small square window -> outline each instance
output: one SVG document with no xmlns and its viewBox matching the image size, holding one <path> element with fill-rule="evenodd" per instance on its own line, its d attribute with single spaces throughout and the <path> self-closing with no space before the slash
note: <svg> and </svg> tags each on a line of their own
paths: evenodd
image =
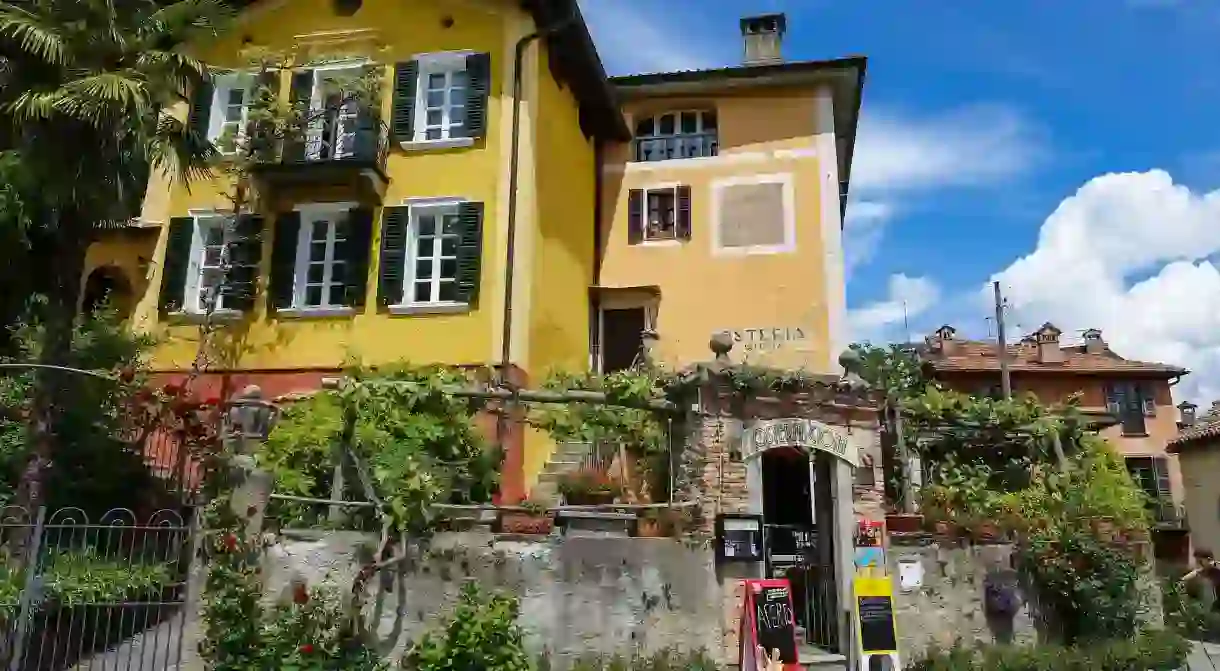
<svg viewBox="0 0 1220 671">
<path fill-rule="evenodd" d="M 676 198 L 674 189 L 647 190 L 644 232 L 644 241 L 663 241 L 676 239 Z"/>
</svg>

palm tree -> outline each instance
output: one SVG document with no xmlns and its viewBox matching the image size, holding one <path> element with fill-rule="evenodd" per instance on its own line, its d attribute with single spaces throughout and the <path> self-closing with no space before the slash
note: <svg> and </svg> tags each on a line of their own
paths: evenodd
<svg viewBox="0 0 1220 671">
<path fill-rule="evenodd" d="M 229 11 L 222 0 L 17 0 L 0 4 L 0 134 L 21 157 L 23 168 L 40 189 L 37 210 L 56 257 L 50 274 L 39 363 L 63 362 L 70 348 L 85 253 L 100 227 L 124 224 L 137 212 L 151 169 L 172 170 L 185 180 L 205 174 L 216 150 L 197 132 L 169 114 L 170 107 L 186 100 L 207 75 L 207 67 L 183 49 L 184 43 L 202 33 L 215 33 Z M 53 452 L 58 403 L 71 383 L 61 372 L 40 370 L 32 400 L 29 461 L 18 490 L 18 502 L 31 511 L 43 503 L 44 472 Z"/>
</svg>

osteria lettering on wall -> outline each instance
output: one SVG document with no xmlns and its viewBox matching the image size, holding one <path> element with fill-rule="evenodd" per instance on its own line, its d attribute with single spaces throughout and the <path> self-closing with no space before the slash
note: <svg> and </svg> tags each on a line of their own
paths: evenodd
<svg viewBox="0 0 1220 671">
<path fill-rule="evenodd" d="M 785 350 L 800 350 L 807 349 L 809 345 L 808 329 L 798 326 L 757 326 L 753 327 L 724 329 L 720 332 L 729 335 L 732 339 L 736 349 L 745 352 L 763 352 Z"/>
</svg>

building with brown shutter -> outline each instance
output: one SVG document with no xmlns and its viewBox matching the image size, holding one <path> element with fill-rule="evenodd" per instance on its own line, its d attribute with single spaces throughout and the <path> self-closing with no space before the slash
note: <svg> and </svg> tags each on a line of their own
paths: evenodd
<svg viewBox="0 0 1220 671">
<path fill-rule="evenodd" d="M 1082 345 L 1066 345 L 1061 342 L 1062 332 L 1050 322 L 1006 349 L 1013 395 L 1030 393 L 1046 404 L 1065 402 L 1072 394 L 1080 394 L 1083 412 L 1097 417 L 1100 434 L 1112 443 L 1124 458 L 1135 482 L 1149 495 L 1154 524 L 1154 544 L 1158 558 L 1185 562 L 1189 555 L 1189 529 L 1183 503 L 1183 479 L 1178 457 L 1166 448 L 1178 433 L 1178 408 L 1173 405 L 1172 388 L 1188 371 L 1180 366 L 1127 359 L 1110 348 L 1099 329 L 1084 331 Z M 927 338 L 922 353 L 935 378 L 950 389 L 978 395 L 997 396 L 1001 393 L 1001 364 L 996 343 L 958 338 L 953 327 L 946 325 Z"/>
<path fill-rule="evenodd" d="M 1196 415 L 1197 406 L 1188 402 L 1181 404 L 1180 432 L 1169 441 L 1168 452 L 1176 456 L 1181 467 L 1184 503 L 1191 526 L 1192 540 L 1196 547 L 1214 549 L 1220 546 L 1220 400 L 1216 400 L 1204 413 Z"/>
</svg>

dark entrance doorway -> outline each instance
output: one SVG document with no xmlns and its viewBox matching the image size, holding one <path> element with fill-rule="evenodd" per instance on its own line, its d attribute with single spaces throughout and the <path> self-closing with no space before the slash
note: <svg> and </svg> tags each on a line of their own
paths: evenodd
<svg viewBox="0 0 1220 671">
<path fill-rule="evenodd" d="M 632 368 L 641 354 L 643 340 L 642 335 L 646 327 L 646 311 L 642 308 L 604 309 L 602 313 L 602 347 L 603 351 L 602 372 L 609 373 Z"/>
<path fill-rule="evenodd" d="M 839 652 L 836 590 L 834 573 L 833 504 L 830 487 L 832 468 L 831 457 L 815 452 L 812 456 L 795 448 L 778 448 L 762 453 L 764 542 L 766 546 L 766 577 L 785 578 L 791 582 L 796 615 L 798 641 L 831 652 Z M 812 479 L 810 464 L 813 458 Z"/>
<path fill-rule="evenodd" d="M 116 267 L 104 266 L 96 269 L 88 276 L 82 296 L 82 312 L 91 315 L 105 304 L 115 310 L 120 318 L 125 319 L 130 316 L 133 300 L 131 287 L 122 271 Z"/>
</svg>

